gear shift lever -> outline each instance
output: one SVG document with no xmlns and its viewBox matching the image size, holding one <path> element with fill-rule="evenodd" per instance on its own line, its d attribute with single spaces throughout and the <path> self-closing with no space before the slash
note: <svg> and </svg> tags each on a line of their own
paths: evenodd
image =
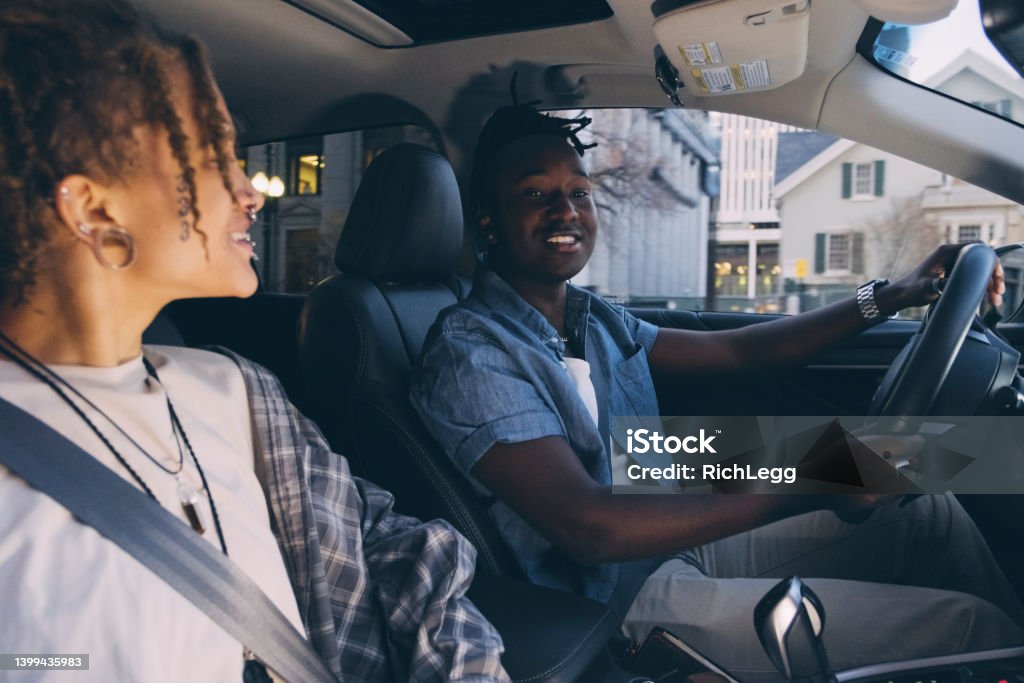
<svg viewBox="0 0 1024 683">
<path fill-rule="evenodd" d="M 798 681 L 802 683 L 830 683 L 836 680 L 830 669 L 822 638 L 825 619 L 825 612 L 818 597 L 796 576 L 784 580 L 769 591 L 757 604 L 754 611 L 754 625 L 763 647 L 776 668 L 790 681 Z"/>
</svg>

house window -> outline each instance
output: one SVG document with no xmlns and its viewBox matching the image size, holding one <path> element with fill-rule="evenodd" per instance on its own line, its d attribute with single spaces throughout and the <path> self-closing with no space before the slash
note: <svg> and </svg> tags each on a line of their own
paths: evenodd
<svg viewBox="0 0 1024 683">
<path fill-rule="evenodd" d="M 962 224 L 958 226 L 957 239 L 958 242 L 964 242 L 982 240 L 982 226 L 979 224 Z"/>
<path fill-rule="evenodd" d="M 815 274 L 831 275 L 863 274 L 864 270 L 864 235 L 861 231 L 848 232 L 817 233 L 815 249 Z"/>
<path fill-rule="evenodd" d="M 859 163 L 854 165 L 854 197 L 872 196 L 872 182 L 873 176 L 871 163 Z"/>
<path fill-rule="evenodd" d="M 293 191 L 294 194 L 320 194 L 320 189 L 321 169 L 325 166 L 322 155 L 302 155 L 297 158 L 297 167 L 296 174 L 297 184 Z"/>
<path fill-rule="evenodd" d="M 289 194 L 296 195 L 317 195 L 321 193 L 321 186 L 322 170 L 325 165 L 322 137 L 305 142 L 289 143 L 288 148 L 288 162 Z"/>
<path fill-rule="evenodd" d="M 992 244 L 997 244 L 1006 240 L 1004 223 L 1001 218 L 980 215 L 963 217 L 962 222 L 954 220 L 944 224 L 943 240 L 948 243 L 960 243 L 972 241 L 980 241 Z"/>
<path fill-rule="evenodd" d="M 828 271 L 849 271 L 851 267 L 851 240 L 849 234 L 833 234 L 828 236 L 827 267 Z"/>
<path fill-rule="evenodd" d="M 885 162 L 880 160 L 866 162 L 844 163 L 842 167 L 842 198 L 847 199 L 861 200 L 884 196 Z"/>
</svg>

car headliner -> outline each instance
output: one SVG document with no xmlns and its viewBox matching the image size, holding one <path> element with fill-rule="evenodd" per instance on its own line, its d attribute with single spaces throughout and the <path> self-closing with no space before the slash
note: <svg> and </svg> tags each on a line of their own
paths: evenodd
<svg viewBox="0 0 1024 683">
<path fill-rule="evenodd" d="M 519 71 L 519 100 L 541 99 L 546 108 L 574 108 L 614 106 L 665 107 L 668 103 L 653 77 L 653 18 L 649 3 L 632 0 L 608 0 L 615 16 L 599 22 L 400 48 L 378 48 L 282 0 L 135 0 L 164 23 L 200 36 L 211 50 L 218 79 L 240 126 L 241 141 L 249 143 L 395 123 L 418 123 L 440 134 L 456 169 L 486 115 L 496 107 L 510 102 L 508 86 L 512 73 Z M 739 113 L 826 131 L 902 155 L 1024 203 L 1024 129 L 884 74 L 855 51 L 869 16 L 851 0 L 832 0 L 812 4 L 807 68 L 800 78 L 775 90 L 716 97 L 682 96 L 687 107 Z"/>
</svg>

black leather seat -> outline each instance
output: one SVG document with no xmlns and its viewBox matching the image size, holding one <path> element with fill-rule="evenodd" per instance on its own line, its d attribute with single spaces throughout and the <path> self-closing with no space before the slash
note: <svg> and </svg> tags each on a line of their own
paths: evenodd
<svg viewBox="0 0 1024 683">
<path fill-rule="evenodd" d="M 280 380 L 290 400 L 301 410 L 305 410 L 305 398 L 300 375 L 296 338 L 297 322 L 305 299 L 304 295 L 260 292 L 248 298 L 215 298 L 179 300 L 168 305 L 161 314 L 175 327 L 184 345 L 195 347 L 213 345 L 226 347 L 270 369 Z M 155 324 L 150 334 L 152 339 L 170 339 L 167 333 Z"/>
<path fill-rule="evenodd" d="M 419 145 L 401 144 L 384 151 L 369 167 L 357 191 L 336 250 L 335 261 L 341 273 L 322 282 L 309 294 L 299 321 L 299 354 L 308 414 L 317 422 L 334 448 L 348 458 L 354 472 L 391 490 L 401 511 L 425 519 L 440 517 L 450 520 L 479 549 L 478 569 L 495 574 L 518 575 L 517 567 L 465 481 L 424 428 L 408 401 L 409 373 L 418 359 L 426 333 L 442 309 L 455 303 L 455 271 L 463 240 L 463 217 L 458 185 L 446 158 Z"/>
<path fill-rule="evenodd" d="M 521 574 L 477 497 L 423 426 L 408 400 L 409 374 L 419 356 L 426 333 L 442 309 L 457 302 L 455 270 L 462 243 L 463 215 L 457 183 L 446 158 L 418 145 L 402 144 L 383 152 L 369 167 L 357 191 L 334 258 L 341 273 L 320 283 L 308 296 L 299 321 L 299 358 L 306 396 L 306 409 L 336 450 L 348 457 L 353 471 L 393 491 L 397 510 L 426 519 L 442 517 L 453 523 L 478 548 L 477 577 L 470 595 L 500 630 L 507 647 L 503 662 L 515 681 L 626 680 L 613 674 L 609 679 L 607 642 L 618 629 L 618 617 L 604 605 L 584 598 L 508 579 Z"/>
</svg>

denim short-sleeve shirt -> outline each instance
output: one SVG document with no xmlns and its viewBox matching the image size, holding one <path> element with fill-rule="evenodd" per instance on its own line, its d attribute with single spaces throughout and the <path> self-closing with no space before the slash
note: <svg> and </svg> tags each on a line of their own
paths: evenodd
<svg viewBox="0 0 1024 683">
<path fill-rule="evenodd" d="M 611 416 L 657 416 L 658 407 L 647 359 L 659 329 L 583 289 L 568 285 L 565 324 L 575 348 L 589 363 L 600 415 L 596 426 L 563 363 L 564 344 L 555 327 L 496 273 L 480 266 L 469 298 L 443 311 L 425 340 L 420 368 L 413 374 L 411 400 L 426 426 L 488 504 L 497 527 L 532 582 L 608 601 L 617 582 L 618 568 L 613 564 L 584 567 L 573 562 L 471 476 L 472 467 L 495 443 L 517 443 L 550 436 L 564 437 L 592 478 L 600 484 L 611 485 L 608 426 Z"/>
</svg>

